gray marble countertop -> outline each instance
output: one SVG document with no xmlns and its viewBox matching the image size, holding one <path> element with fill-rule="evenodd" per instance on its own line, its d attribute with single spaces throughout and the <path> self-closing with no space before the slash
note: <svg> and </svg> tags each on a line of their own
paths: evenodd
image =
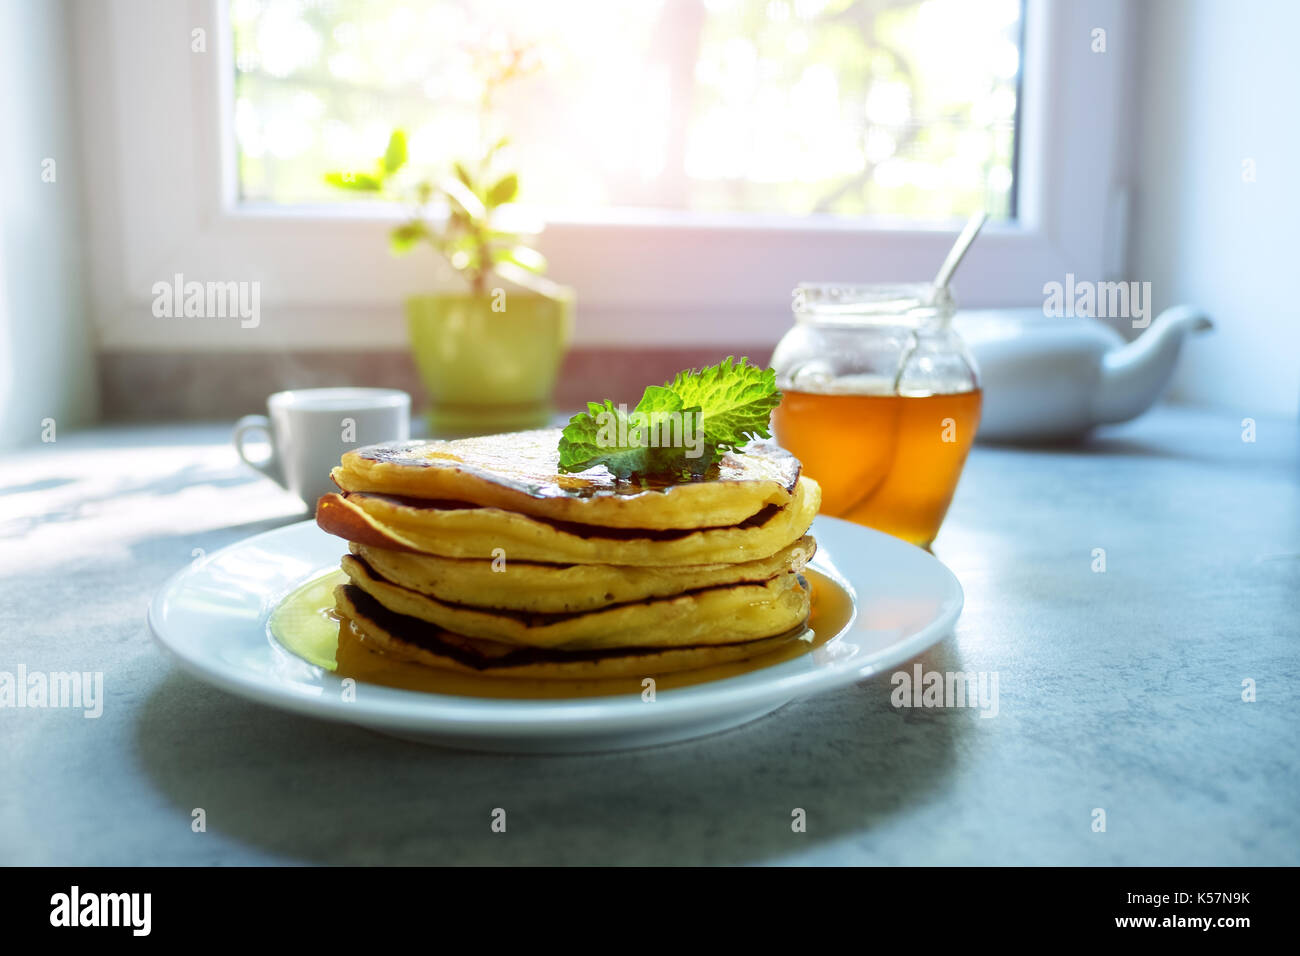
<svg viewBox="0 0 1300 956">
<path fill-rule="evenodd" d="M 1047 450 L 976 447 L 934 552 L 960 577 L 968 603 L 954 634 L 920 659 L 927 670 L 998 673 L 1000 710 L 992 720 L 971 709 L 894 709 L 886 676 L 786 707 L 743 728 L 687 744 L 593 756 L 499 756 L 441 751 L 277 711 L 229 695 L 182 674 L 149 637 L 144 613 L 155 590 L 194 555 L 300 518 L 288 496 L 238 463 L 224 426 L 106 427 L 5 456 L 0 471 L 1 671 L 103 671 L 104 714 L 86 720 L 79 711 L 0 708 L 0 862 L 46 864 L 445 863 L 1299 864 L 1300 855 L 1300 735 L 1296 731 L 1300 661 L 1300 459 L 1295 422 L 1259 420 L 1255 443 L 1242 441 L 1241 417 L 1165 408 L 1080 446 Z M 491 833 L 490 812 L 509 806 L 508 833 Z M 794 807 L 807 810 L 807 832 L 791 832 Z M 191 811 L 206 810 L 206 832 L 191 831 Z M 1105 573 L 1093 571 L 1097 548 L 1105 549 Z M 1106 831 L 1093 831 L 1098 807 L 1106 813 Z M 1256 701 L 1242 700 L 1247 680 L 1254 682 Z"/>
</svg>

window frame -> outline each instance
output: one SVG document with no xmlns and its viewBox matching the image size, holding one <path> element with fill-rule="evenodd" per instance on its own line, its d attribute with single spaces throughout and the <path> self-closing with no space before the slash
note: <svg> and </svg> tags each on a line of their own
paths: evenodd
<svg viewBox="0 0 1300 956">
<path fill-rule="evenodd" d="M 385 235 L 399 211 L 376 203 L 283 207 L 238 202 L 233 135 L 233 74 L 226 0 L 159 5 L 140 0 L 109 0 L 78 19 L 86 164 L 118 187 L 91 202 L 90 253 L 96 291 L 96 321 L 104 347 L 156 349 L 385 348 L 405 345 L 403 299 L 454 285 L 454 277 L 423 249 L 400 259 L 389 254 Z M 539 247 L 551 262 L 550 275 L 577 290 L 579 345 L 770 345 L 789 325 L 790 292 L 797 281 L 916 281 L 931 277 L 960 226 L 902 226 L 883 220 L 617 209 L 579 217 L 548 209 Z M 1123 268 L 1132 105 L 1134 11 L 1124 0 L 1099 0 L 1088 5 L 1026 0 L 1017 161 L 1017 220 L 989 225 L 953 284 L 958 303 L 966 308 L 1040 304 L 1043 284 L 1065 275 L 1108 277 Z M 151 315 L 152 285 L 179 272 L 191 279 L 260 281 L 263 320 L 256 330 L 209 320 L 158 320 Z M 1092 31 L 1106 29 L 1107 52 L 1092 52 Z M 204 30 L 205 51 L 191 50 L 195 30 Z"/>
</svg>

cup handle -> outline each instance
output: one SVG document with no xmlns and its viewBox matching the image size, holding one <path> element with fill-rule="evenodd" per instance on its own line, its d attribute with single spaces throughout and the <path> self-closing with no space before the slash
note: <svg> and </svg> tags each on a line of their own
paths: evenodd
<svg viewBox="0 0 1300 956">
<path fill-rule="evenodd" d="M 251 413 L 241 418 L 234 427 L 232 438 L 237 453 L 243 462 L 262 473 L 285 488 L 285 484 L 268 417 Z M 250 432 L 262 432 L 271 448 L 271 453 L 262 459 L 254 460 L 247 455 L 244 446 L 244 438 Z"/>
</svg>

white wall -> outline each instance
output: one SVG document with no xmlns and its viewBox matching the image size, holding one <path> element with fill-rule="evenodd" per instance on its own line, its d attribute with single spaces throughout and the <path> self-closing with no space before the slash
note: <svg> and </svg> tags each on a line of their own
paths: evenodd
<svg viewBox="0 0 1300 956">
<path fill-rule="evenodd" d="M 83 425 L 95 416 L 98 390 L 94 375 L 94 347 L 83 311 L 79 201 L 84 178 L 76 146 L 66 4 L 63 0 L 0 0 L 0 448 L 39 442 L 44 418 L 55 419 L 56 431 Z M 42 181 L 43 160 L 54 159 L 54 182 Z"/>
<path fill-rule="evenodd" d="M 1185 348 L 1170 396 L 1193 403 L 1219 405 L 1250 415 L 1279 414 L 1295 418 L 1300 404 L 1300 4 L 1291 0 L 1153 0 L 1142 4 L 1143 47 L 1139 56 L 1142 99 L 1138 119 L 1138 184 L 1131 267 L 1134 278 L 1151 281 L 1156 308 L 1185 301 L 1205 307 L 1217 329 Z M 1243 181 L 1243 161 L 1254 160 L 1256 182 Z"/>
</svg>

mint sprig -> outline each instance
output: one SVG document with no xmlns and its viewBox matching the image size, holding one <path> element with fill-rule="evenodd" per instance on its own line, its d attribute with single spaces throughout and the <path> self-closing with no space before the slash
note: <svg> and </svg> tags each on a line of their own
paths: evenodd
<svg viewBox="0 0 1300 956">
<path fill-rule="evenodd" d="M 658 478 L 674 480 L 703 474 L 727 452 L 757 438 L 768 438 L 770 415 L 781 399 L 772 369 L 763 369 L 729 357 L 717 366 L 681 372 L 671 382 L 647 388 L 636 408 L 630 412 L 609 402 L 587 404 L 587 411 L 575 415 L 566 426 L 559 443 L 559 470 L 564 473 L 580 472 L 603 464 L 616 478 Z"/>
</svg>

